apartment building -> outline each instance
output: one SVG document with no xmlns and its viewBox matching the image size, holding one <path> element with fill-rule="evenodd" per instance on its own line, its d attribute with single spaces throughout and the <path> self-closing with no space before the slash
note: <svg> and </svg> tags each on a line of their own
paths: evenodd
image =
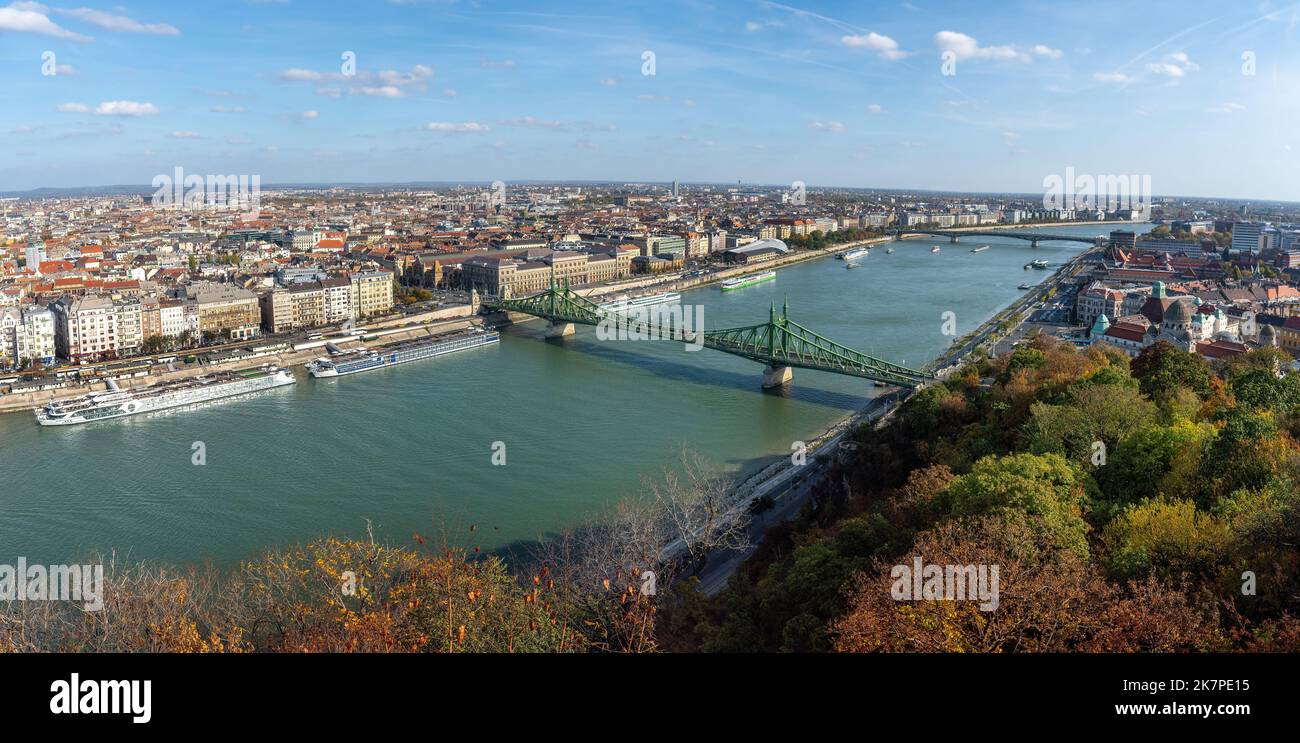
<svg viewBox="0 0 1300 743">
<path fill-rule="evenodd" d="M 330 277 L 319 282 L 322 290 L 322 299 L 324 303 L 324 315 L 326 324 L 333 324 L 345 322 L 354 319 L 356 315 L 353 303 L 353 283 L 346 277 Z"/>
<path fill-rule="evenodd" d="M 55 314 L 46 308 L 34 307 L 23 308 L 11 307 L 0 311 L 0 368 L 17 368 L 37 360 L 44 364 L 52 363 L 56 354 L 55 341 Z"/>
<path fill-rule="evenodd" d="M 368 317 L 391 312 L 394 303 L 393 288 L 393 274 L 388 271 L 357 272 L 350 276 L 352 316 L 358 318 Z"/>
<path fill-rule="evenodd" d="M 191 301 L 195 305 L 196 317 L 196 329 L 199 334 L 214 333 L 236 340 L 243 340 L 259 336 L 262 318 L 257 295 L 250 291 L 234 284 L 203 282 L 182 287 L 180 298 Z"/>
<path fill-rule="evenodd" d="M 115 300 L 102 296 L 70 297 L 65 296 L 50 306 L 54 317 L 55 345 L 57 354 L 73 362 L 96 361 L 126 356 L 138 352 L 143 340 L 140 302 L 128 299 Z"/>
<path fill-rule="evenodd" d="M 304 282 L 285 287 L 278 287 L 260 297 L 261 320 L 263 328 L 272 333 L 281 333 L 301 328 L 307 328 L 327 324 L 327 311 L 326 288 L 319 282 Z"/>
</svg>

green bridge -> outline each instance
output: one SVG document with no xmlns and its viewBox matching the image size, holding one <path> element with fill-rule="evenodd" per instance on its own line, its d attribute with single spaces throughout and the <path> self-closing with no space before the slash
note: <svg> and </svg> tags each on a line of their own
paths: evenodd
<svg viewBox="0 0 1300 743">
<path fill-rule="evenodd" d="M 679 339 L 766 364 L 762 387 L 769 388 L 778 387 L 790 381 L 793 368 L 804 368 L 869 379 L 881 383 L 912 388 L 934 379 L 928 374 L 879 359 L 841 345 L 789 320 L 787 303 L 779 314 L 773 304 L 767 322 L 751 326 L 703 331 L 702 341 L 690 330 L 680 327 L 664 327 L 626 314 L 611 312 L 567 287 L 552 285 L 549 289 L 531 296 L 515 299 L 486 298 L 481 305 L 487 309 L 522 313 L 549 320 L 547 337 L 561 337 L 574 333 L 574 324 L 615 326 L 634 332 L 650 333 L 650 337 Z"/>
</svg>

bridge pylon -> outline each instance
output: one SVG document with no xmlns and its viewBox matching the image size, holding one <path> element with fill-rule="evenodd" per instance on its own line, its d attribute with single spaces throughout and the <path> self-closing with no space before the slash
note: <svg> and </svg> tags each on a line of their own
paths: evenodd
<svg viewBox="0 0 1300 743">
<path fill-rule="evenodd" d="M 545 332 L 545 337 L 549 339 L 560 338 L 576 334 L 575 324 L 573 322 L 551 321 L 547 322 L 549 323 Z"/>
</svg>

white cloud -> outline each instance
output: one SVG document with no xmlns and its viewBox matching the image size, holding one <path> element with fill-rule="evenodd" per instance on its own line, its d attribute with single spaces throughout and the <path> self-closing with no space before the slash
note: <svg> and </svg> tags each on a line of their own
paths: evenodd
<svg viewBox="0 0 1300 743">
<path fill-rule="evenodd" d="M 1056 49 L 1042 44 L 1037 44 L 1030 50 L 1034 55 L 1052 59 L 1059 59 L 1063 57 L 1063 53 L 1060 49 Z"/>
<path fill-rule="evenodd" d="M 563 127 L 563 123 L 555 120 L 544 120 L 529 116 L 525 116 L 507 120 L 502 120 L 498 121 L 498 125 L 509 126 L 516 126 L 534 128 L 542 128 L 557 129 Z"/>
<path fill-rule="evenodd" d="M 842 44 L 856 48 L 865 48 L 876 52 L 880 58 L 888 60 L 898 60 L 906 57 L 909 53 L 900 49 L 898 44 L 893 38 L 872 32 L 862 35 L 846 35 L 841 37 Z"/>
<path fill-rule="evenodd" d="M 406 93 L 401 89 L 394 85 L 386 85 L 377 87 L 363 86 L 350 88 L 349 93 L 353 95 L 358 95 L 374 97 L 379 97 L 398 98 L 405 97 Z"/>
<path fill-rule="evenodd" d="M 1182 52 L 1178 52 L 1167 55 L 1165 61 L 1146 64 L 1146 69 L 1154 74 L 1174 78 L 1182 78 L 1189 72 L 1198 70 L 1199 66 L 1190 60 L 1187 54 Z"/>
<path fill-rule="evenodd" d="M 279 81 L 290 83 L 323 83 L 314 90 L 314 94 L 338 99 L 345 94 L 357 96 L 399 98 L 407 96 L 407 88 L 423 90 L 434 73 L 431 67 L 418 63 L 408 71 L 382 70 L 377 72 L 359 71 L 351 75 L 346 75 L 341 72 L 324 72 L 301 68 L 290 68 L 279 72 Z"/>
<path fill-rule="evenodd" d="M 172 131 L 169 136 L 174 139 L 201 139 L 200 135 L 192 131 L 185 130 L 183 131 Z"/>
<path fill-rule="evenodd" d="M 1094 73 L 1093 78 L 1096 82 L 1108 84 L 1126 84 L 1132 80 L 1126 74 L 1118 72 L 1112 72 L 1110 73 Z"/>
<path fill-rule="evenodd" d="M 1146 65 L 1146 69 L 1154 74 L 1172 77 L 1183 77 L 1186 73 L 1181 67 L 1168 63 L 1150 63 Z"/>
<path fill-rule="evenodd" d="M 244 106 L 217 106 L 209 109 L 210 112 L 219 113 L 244 113 L 248 111 Z"/>
<path fill-rule="evenodd" d="M 480 66 L 486 69 L 512 69 L 516 67 L 516 63 L 511 59 L 496 60 L 490 59 L 484 59 L 480 62 Z"/>
<path fill-rule="evenodd" d="M 611 77 L 600 80 L 600 84 L 609 87 L 613 87 L 619 85 L 620 79 L 616 77 Z"/>
<path fill-rule="evenodd" d="M 16 2 L 0 9 L 0 31 L 37 34 L 79 42 L 90 42 L 92 38 L 64 29 L 46 15 L 48 9 L 38 3 L 24 2 Z"/>
<path fill-rule="evenodd" d="M 450 88 L 446 88 L 442 90 L 442 94 L 444 97 L 453 98 L 458 96 L 458 91 L 454 89 Z"/>
<path fill-rule="evenodd" d="M 65 14 L 109 31 L 158 35 L 180 35 L 180 30 L 168 24 L 149 24 L 141 23 L 131 18 L 88 8 L 78 8 L 65 10 L 55 9 L 56 13 Z"/>
<path fill-rule="evenodd" d="M 58 112 L 67 113 L 88 113 L 90 109 L 86 104 L 78 103 L 65 103 L 57 105 L 56 109 Z"/>
<path fill-rule="evenodd" d="M 280 75 L 281 80 L 293 82 L 298 81 L 318 81 L 326 79 L 327 74 L 305 69 L 297 68 L 292 68 L 282 71 Z"/>
<path fill-rule="evenodd" d="M 301 120 L 312 120 L 317 119 L 319 115 L 318 111 L 314 110 L 306 110 L 298 114 L 298 118 Z"/>
<path fill-rule="evenodd" d="M 1233 102 L 1229 102 L 1221 105 L 1209 108 L 1206 112 L 1215 113 L 1233 113 L 1243 111 L 1247 108 L 1244 105 Z"/>
<path fill-rule="evenodd" d="M 972 60 L 1015 60 L 1028 61 L 1029 56 L 1017 51 L 1014 47 L 1005 45 L 993 46 L 980 46 L 975 38 L 959 32 L 947 31 L 940 31 L 934 35 L 934 40 L 941 53 L 951 52 L 957 61 Z"/>
<path fill-rule="evenodd" d="M 884 109 L 882 105 L 877 103 L 872 103 L 867 106 L 867 111 L 874 114 L 882 113 Z"/>
<path fill-rule="evenodd" d="M 844 124 L 838 121 L 831 121 L 823 122 L 819 121 L 809 122 L 809 128 L 816 130 L 836 132 L 841 132 L 845 130 Z"/>
<path fill-rule="evenodd" d="M 484 133 L 490 131 L 490 127 L 484 124 L 477 122 L 430 122 L 423 127 L 429 131 L 443 133 Z"/>
<path fill-rule="evenodd" d="M 97 116 L 109 116 L 140 117 L 158 115 L 161 111 L 153 104 L 148 102 L 120 101 L 107 101 L 99 103 L 94 112 Z"/>
</svg>

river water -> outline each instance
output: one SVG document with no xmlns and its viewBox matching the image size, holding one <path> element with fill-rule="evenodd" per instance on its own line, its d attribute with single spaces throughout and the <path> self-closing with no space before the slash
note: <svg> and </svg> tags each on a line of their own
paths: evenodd
<svg viewBox="0 0 1300 743">
<path fill-rule="evenodd" d="M 414 532 L 492 549 L 537 539 L 637 492 L 641 478 L 657 476 L 687 445 L 733 473 L 749 472 L 791 451 L 792 442 L 811 438 L 866 403 L 878 391 L 868 380 L 796 369 L 792 386 L 780 394 L 760 390 L 761 364 L 706 349 L 690 352 L 678 341 L 599 340 L 590 326 L 561 341 L 545 341 L 541 321 L 505 329 L 499 345 L 339 379 L 312 380 L 300 369 L 296 385 L 189 409 L 70 427 L 39 427 L 30 414 L 0 415 L 0 556 L 26 556 L 30 562 L 63 563 L 112 550 L 135 559 L 230 562 L 256 556 L 262 549 L 328 534 L 357 536 L 371 523 L 377 537 L 405 545 Z M 1036 250 L 1020 240 L 972 236 L 953 246 L 945 239 L 913 239 L 874 248 L 854 271 L 831 257 L 782 268 L 776 280 L 725 294 L 715 285 L 684 292 L 683 304 L 702 306 L 705 328 L 723 328 L 764 323 L 771 305 L 788 299 L 791 319 L 842 344 L 916 369 L 952 342 L 942 331 L 944 312 L 955 312 L 957 336 L 968 332 L 1021 295 L 1018 284 L 1043 280 L 1051 271 L 1022 270 L 1025 262 L 1042 256 L 1056 266 L 1085 248 L 1079 243 L 1045 243 Z M 1111 225 L 1043 227 L 1042 232 L 1090 236 L 1110 231 Z M 194 442 L 203 442 L 207 464 L 192 464 Z"/>
</svg>

